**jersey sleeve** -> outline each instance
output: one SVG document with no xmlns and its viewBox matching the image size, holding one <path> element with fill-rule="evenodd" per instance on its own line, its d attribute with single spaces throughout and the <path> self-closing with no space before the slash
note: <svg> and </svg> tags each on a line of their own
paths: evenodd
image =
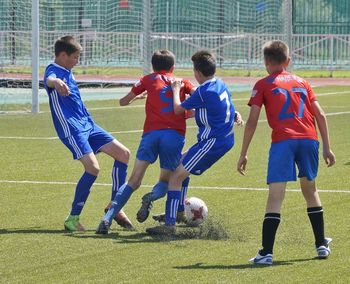
<svg viewBox="0 0 350 284">
<path fill-rule="evenodd" d="M 131 92 L 132 92 L 136 95 L 138 95 L 142 93 L 146 90 L 144 84 L 145 77 L 142 77 L 139 81 L 135 83 L 131 90 Z"/>
<path fill-rule="evenodd" d="M 50 89 L 51 90 L 53 89 L 49 87 L 48 85 L 47 87 L 47 79 L 50 78 L 57 78 L 57 75 L 55 71 L 55 68 L 52 68 L 52 65 L 48 67 L 45 72 L 44 77 L 43 83 L 46 90 L 50 93 Z"/>
<path fill-rule="evenodd" d="M 199 90 L 199 88 L 197 88 L 197 90 L 188 98 L 183 102 L 181 104 L 182 107 L 188 110 L 191 109 L 201 108 L 204 104 L 204 102 Z"/>
<path fill-rule="evenodd" d="M 256 105 L 260 107 L 263 105 L 264 99 L 263 95 L 264 93 L 264 88 L 263 83 L 261 80 L 257 82 L 253 88 L 252 93 L 250 99 L 248 103 L 249 106 Z"/>
<path fill-rule="evenodd" d="M 314 103 L 312 102 L 317 101 L 316 95 L 311 86 L 308 82 L 305 81 L 305 84 L 308 96 L 311 103 Z"/>
</svg>

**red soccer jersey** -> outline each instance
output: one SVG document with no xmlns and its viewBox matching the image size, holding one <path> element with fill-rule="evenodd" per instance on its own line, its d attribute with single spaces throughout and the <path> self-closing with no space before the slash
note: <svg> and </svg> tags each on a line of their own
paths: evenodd
<svg viewBox="0 0 350 284">
<path fill-rule="evenodd" d="M 286 71 L 276 73 L 272 74 L 258 81 L 255 85 L 250 99 L 248 105 L 256 105 L 260 107 L 264 105 L 269 126 L 272 128 L 272 142 L 276 142 L 291 139 L 310 139 L 317 140 L 317 135 L 314 117 L 313 113 L 312 104 L 316 100 L 316 96 L 308 82 L 297 76 Z"/>
<path fill-rule="evenodd" d="M 185 113 L 177 115 L 174 113 L 173 106 L 173 96 L 172 89 L 170 84 L 174 77 L 172 73 L 168 73 L 165 71 L 160 71 L 142 77 L 132 88 L 132 92 L 137 95 L 147 91 L 146 106 L 145 105 L 146 117 L 143 129 L 145 133 L 153 130 L 168 129 L 173 129 L 179 132 L 180 134 L 185 135 L 186 127 L 186 115 Z M 184 85 L 182 87 L 180 93 L 180 99 L 181 101 L 185 100 L 186 94 L 190 94 L 190 91 L 195 87 L 187 80 L 183 80 Z"/>
</svg>

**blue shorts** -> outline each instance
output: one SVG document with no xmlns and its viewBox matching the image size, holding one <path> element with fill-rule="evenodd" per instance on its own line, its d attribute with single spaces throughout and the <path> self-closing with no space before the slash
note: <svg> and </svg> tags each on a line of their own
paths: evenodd
<svg viewBox="0 0 350 284">
<path fill-rule="evenodd" d="M 296 165 L 299 171 L 298 178 L 305 177 L 310 181 L 314 180 L 317 176 L 319 159 L 318 153 L 319 149 L 319 142 L 315 140 L 301 139 L 292 139 L 279 142 L 272 143 L 270 148 L 268 166 L 267 183 L 281 182 L 296 181 Z"/>
<path fill-rule="evenodd" d="M 114 137 L 98 125 L 94 124 L 92 130 L 77 133 L 70 136 L 61 140 L 68 148 L 73 154 L 73 159 L 79 159 L 88 153 L 92 153 L 97 154 L 101 147 L 109 143 L 115 139 Z"/>
<path fill-rule="evenodd" d="M 222 139 L 214 138 L 203 140 L 197 143 L 190 148 L 182 160 L 182 164 L 185 169 L 189 172 L 194 175 L 200 175 L 208 169 L 233 147 L 234 143 L 234 136 L 232 133 L 231 135 Z"/>
<path fill-rule="evenodd" d="M 138 160 L 151 162 L 151 164 L 155 162 L 159 155 L 160 164 L 160 168 L 170 170 L 172 171 L 176 169 L 180 162 L 181 154 L 185 141 L 185 137 L 176 131 L 169 129 L 165 129 L 163 130 L 156 130 L 149 132 L 143 134 L 136 156 Z"/>
</svg>

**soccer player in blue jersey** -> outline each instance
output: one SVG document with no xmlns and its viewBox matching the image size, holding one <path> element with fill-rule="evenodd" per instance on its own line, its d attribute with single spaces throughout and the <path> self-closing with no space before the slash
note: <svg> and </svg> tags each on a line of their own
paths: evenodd
<svg viewBox="0 0 350 284">
<path fill-rule="evenodd" d="M 113 200 L 120 186 L 125 183 L 130 152 L 127 148 L 106 131 L 96 124 L 87 110 L 81 98 L 80 92 L 72 72 L 72 68 L 78 63 L 82 47 L 72 36 L 65 36 L 55 41 L 55 58 L 54 62 L 48 65 L 45 71 L 44 80 L 44 85 L 49 97 L 49 102 L 54 126 L 61 141 L 72 152 L 74 160 L 79 160 L 82 164 L 85 170 L 77 184 L 71 210 L 64 223 L 65 229 L 69 231 L 85 231 L 79 220 L 80 215 L 89 195 L 92 186 L 98 175 L 100 168 L 95 155 L 101 151 L 114 158 L 114 165 L 112 171 L 112 193 L 111 200 Z M 118 224 L 123 227 L 131 230 L 133 225 L 122 210 L 115 218 Z"/>
<path fill-rule="evenodd" d="M 179 95 L 181 84 L 181 80 L 175 80 L 172 84 L 174 109 L 175 113 L 180 114 L 190 109 L 195 109 L 195 119 L 199 129 L 197 137 L 197 143 L 192 146 L 184 155 L 181 163 L 170 177 L 165 210 L 165 224 L 147 229 L 146 232 L 153 235 L 170 235 L 176 232 L 175 226 L 179 202 L 181 195 L 181 184 L 190 174 L 201 175 L 233 147 L 234 143 L 234 134 L 233 129 L 235 117 L 235 108 L 232 102 L 230 93 L 225 84 L 221 79 L 215 77 L 216 65 L 216 59 L 210 51 L 202 50 L 195 53 L 192 57 L 195 78 L 200 85 L 191 96 L 181 103 Z"/>
</svg>

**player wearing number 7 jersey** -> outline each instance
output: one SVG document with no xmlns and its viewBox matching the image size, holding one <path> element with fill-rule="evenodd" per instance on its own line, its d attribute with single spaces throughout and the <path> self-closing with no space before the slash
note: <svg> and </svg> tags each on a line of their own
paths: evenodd
<svg viewBox="0 0 350 284">
<path fill-rule="evenodd" d="M 181 116 L 186 110 L 195 109 L 195 117 L 198 128 L 197 143 L 192 146 L 184 155 L 181 163 L 170 177 L 169 183 L 169 187 L 165 209 L 165 225 L 146 229 L 149 234 L 156 235 L 170 235 L 176 232 L 175 222 L 176 222 L 179 201 L 181 197 L 181 183 L 192 174 L 195 175 L 201 175 L 229 151 L 234 146 L 234 134 L 233 129 L 235 117 L 235 109 L 231 99 L 231 96 L 224 82 L 220 79 L 215 77 L 216 65 L 216 59 L 210 51 L 202 50 L 195 53 L 192 57 L 195 78 L 200 85 L 191 96 L 181 103 L 180 96 L 180 87 L 182 82 L 179 80 L 174 81 L 172 85 L 174 96 L 174 111 Z"/>
<path fill-rule="evenodd" d="M 100 223 L 96 231 L 97 234 L 107 234 L 109 228 L 114 216 L 119 212 L 129 199 L 132 193 L 140 187 L 142 180 L 149 165 L 154 163 L 159 156 L 161 170 L 159 180 L 150 193 L 146 194 L 143 198 L 142 205 L 137 215 L 138 222 L 142 222 L 146 220 L 152 205 L 152 202 L 166 195 L 168 188 L 168 182 L 171 172 L 175 170 L 180 161 L 182 149 L 185 143 L 186 119 L 186 114 L 178 115 L 174 113 L 173 104 L 173 97 L 171 83 L 174 79 L 173 73 L 175 58 L 174 54 L 167 50 L 156 50 L 152 56 L 152 65 L 154 73 L 149 74 L 143 77 L 135 84 L 127 95 L 120 100 L 120 105 L 124 106 L 130 104 L 133 100 L 146 97 L 142 93 L 147 92 L 146 102 L 145 106 L 146 114 L 142 138 L 137 152 L 134 167 L 132 173 L 127 182 L 119 191 L 114 199 L 110 208 Z M 191 94 L 195 89 L 191 82 L 184 80 L 181 92 L 181 101 L 185 100 L 186 94 Z M 184 185 L 187 189 L 188 179 L 186 184 Z"/>
<path fill-rule="evenodd" d="M 299 171 L 300 185 L 307 204 L 307 211 L 313 230 L 318 258 L 327 258 L 330 253 L 329 243 L 332 239 L 324 237 L 324 229 L 323 208 L 317 191 L 315 181 L 318 170 L 318 155 L 319 143 L 317 137 L 315 121 L 316 120 L 321 136 L 323 144 L 323 158 L 328 166 L 332 166 L 335 162 L 335 157 L 330 148 L 330 144 L 326 117 L 316 98 L 315 94 L 307 81 L 285 70 L 290 61 L 288 47 L 283 41 L 272 41 L 265 44 L 263 48 L 264 62 L 269 75 L 256 83 L 249 101 L 250 113 L 246 124 L 241 153 L 236 169 L 244 176 L 247 162 L 247 152 L 256 128 L 262 105 L 264 105 L 268 122 L 272 130 L 272 142 L 269 154 L 267 181 L 269 185 L 269 193 L 262 231 L 262 249 L 258 252 L 257 256 L 249 261 L 258 264 L 272 264 L 273 246 L 277 229 L 281 219 L 280 211 L 285 192 L 287 181 L 296 181 L 296 165 Z"/>
</svg>

